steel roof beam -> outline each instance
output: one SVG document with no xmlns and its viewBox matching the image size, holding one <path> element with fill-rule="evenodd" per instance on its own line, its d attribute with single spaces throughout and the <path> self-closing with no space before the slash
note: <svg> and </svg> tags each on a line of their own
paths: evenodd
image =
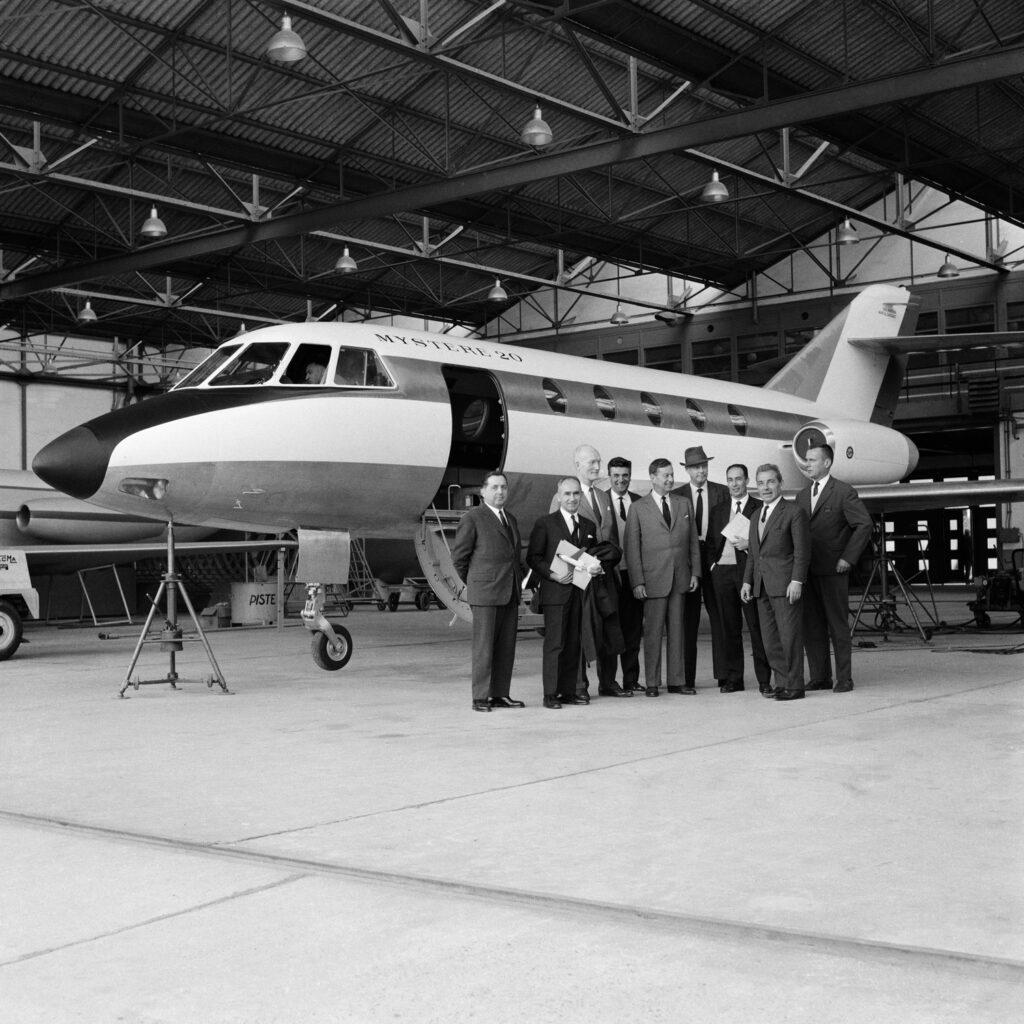
<svg viewBox="0 0 1024 1024">
<path fill-rule="evenodd" d="M 132 270 L 169 266 L 179 259 L 299 235 L 356 218 L 377 217 L 405 211 L 425 211 L 438 204 L 523 185 L 535 181 L 661 154 L 688 150 L 791 125 L 803 124 L 868 108 L 1024 74 L 1024 46 L 1016 46 L 892 76 L 756 106 L 675 127 L 586 146 L 576 150 L 533 158 L 507 166 L 460 174 L 450 178 L 295 213 L 274 220 L 215 231 L 200 238 L 155 243 L 144 250 L 33 275 L 0 286 L 0 301 Z M 834 203 L 800 189 L 803 198 L 834 209 Z M 774 187 L 792 191 L 767 178 Z M 984 264 L 984 260 L 968 255 L 970 260 Z"/>
</svg>

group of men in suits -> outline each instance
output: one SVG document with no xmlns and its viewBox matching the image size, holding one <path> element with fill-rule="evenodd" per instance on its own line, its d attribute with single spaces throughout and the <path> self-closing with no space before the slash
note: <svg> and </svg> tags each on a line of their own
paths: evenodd
<svg viewBox="0 0 1024 1024">
<path fill-rule="evenodd" d="M 551 512 L 537 521 L 530 536 L 526 562 L 537 579 L 545 624 L 543 678 L 545 707 L 590 703 L 590 695 L 581 653 L 588 638 L 596 660 L 600 696 L 627 697 L 642 688 L 648 696 L 659 696 L 662 683 L 662 641 L 665 636 L 667 692 L 696 695 L 696 641 L 702 603 L 708 612 L 712 637 L 712 670 L 722 694 L 744 690 L 743 620 L 750 635 L 755 677 L 762 695 L 783 701 L 802 699 L 806 689 L 853 690 L 848 611 L 848 574 L 870 537 L 872 520 L 852 487 L 830 475 L 834 454 L 823 437 L 813 439 L 802 464 L 810 482 L 791 502 L 782 497 L 782 474 L 773 463 L 757 467 L 758 498 L 749 497 L 748 468 L 736 463 L 726 469 L 726 486 L 707 480 L 709 458 L 700 445 L 686 450 L 683 464 L 690 482 L 675 489 L 673 463 L 658 458 L 649 465 L 651 492 L 643 498 L 630 490 L 631 464 L 621 457 L 608 462 L 609 490 L 598 488 L 602 456 L 590 445 L 581 445 L 574 454 L 576 475 L 560 479 Z M 501 472 L 489 474 L 481 490 L 484 502 L 462 518 L 452 551 L 456 571 L 465 582 L 473 612 L 473 710 L 525 706 L 509 696 L 522 570 L 518 524 L 504 509 L 509 484 Z M 573 583 L 573 567 L 555 556 L 565 544 L 597 554 L 602 566 L 589 569 L 595 581 L 585 593 Z M 642 639 L 645 665 L 644 685 L 639 683 L 639 651 Z M 811 679 L 803 682 L 805 650 Z M 831 671 L 830 644 L 835 656 L 835 680 Z M 622 684 L 615 679 L 621 663 Z"/>
</svg>

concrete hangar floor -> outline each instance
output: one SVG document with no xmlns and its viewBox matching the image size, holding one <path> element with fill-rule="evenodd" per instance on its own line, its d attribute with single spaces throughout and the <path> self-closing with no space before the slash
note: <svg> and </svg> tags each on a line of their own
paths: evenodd
<svg viewBox="0 0 1024 1024">
<path fill-rule="evenodd" d="M 591 706 L 549 711 L 540 706 L 540 639 L 522 635 L 514 691 L 529 707 L 480 715 L 470 711 L 468 626 L 448 627 L 448 613 L 402 609 L 391 615 L 360 607 L 345 621 L 357 641 L 353 661 L 337 674 L 315 669 L 302 628 L 218 631 L 210 636 L 232 696 L 197 681 L 206 667 L 199 644 L 179 656 L 180 691 L 150 685 L 117 698 L 135 639 L 99 641 L 94 630 L 33 627 L 17 656 L 0 667 L 0 848 L 4 850 L 0 935 L 0 1016 L 13 1024 L 79 1022 L 584 1022 L 1003 1022 L 1018 1019 L 1024 1000 L 1024 813 L 1021 660 L 994 652 L 1022 637 L 895 639 L 855 654 L 856 690 L 848 696 L 817 692 L 788 705 L 706 687 L 693 697 L 595 699 Z M 153 645 L 142 653 L 141 678 L 162 678 L 168 663 Z"/>
</svg>

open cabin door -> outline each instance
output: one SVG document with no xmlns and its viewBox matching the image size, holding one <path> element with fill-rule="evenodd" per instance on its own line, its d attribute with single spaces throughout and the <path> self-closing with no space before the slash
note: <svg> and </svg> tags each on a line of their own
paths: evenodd
<svg viewBox="0 0 1024 1024">
<path fill-rule="evenodd" d="M 450 547 L 462 513 L 480 501 L 477 489 L 485 473 L 503 466 L 507 442 L 505 405 L 496 377 L 485 371 L 468 367 L 444 366 L 443 373 L 449 395 L 452 420 L 451 445 L 444 477 L 430 509 L 424 515 L 416 536 L 415 547 L 423 574 L 440 601 L 464 620 L 473 621 L 468 603 L 455 595 L 463 587 L 453 568 Z"/>
</svg>

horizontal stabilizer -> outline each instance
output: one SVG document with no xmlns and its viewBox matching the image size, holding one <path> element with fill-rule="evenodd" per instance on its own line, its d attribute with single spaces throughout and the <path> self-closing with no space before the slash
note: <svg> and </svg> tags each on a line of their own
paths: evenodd
<svg viewBox="0 0 1024 1024">
<path fill-rule="evenodd" d="M 898 356 L 954 351 L 966 349 L 976 350 L 980 347 L 1001 347 L 1019 350 L 1024 348 L 1024 331 L 933 335 L 919 335 L 907 337 L 872 338 L 849 338 L 849 344 L 853 347 L 866 351 Z"/>
<path fill-rule="evenodd" d="M 891 484 L 861 485 L 857 487 L 857 492 L 871 512 L 878 513 L 988 505 L 1003 502 L 1024 501 L 1024 480 L 1005 479 L 988 481 L 926 482 L 913 481 Z"/>
</svg>

